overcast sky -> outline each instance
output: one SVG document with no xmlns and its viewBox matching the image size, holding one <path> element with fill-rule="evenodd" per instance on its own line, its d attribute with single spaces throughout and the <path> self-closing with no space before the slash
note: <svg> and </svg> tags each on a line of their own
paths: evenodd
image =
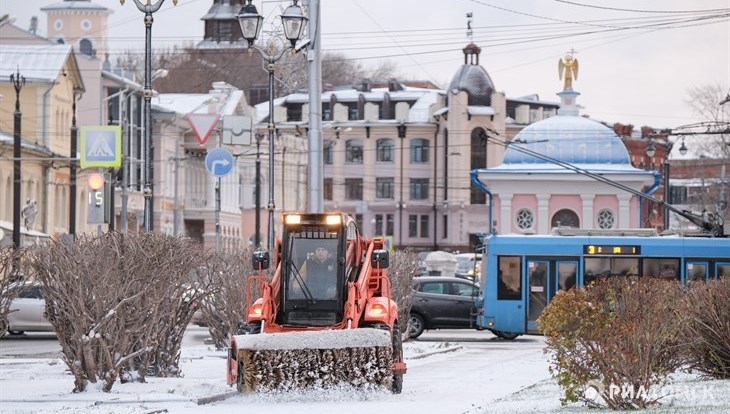
<svg viewBox="0 0 730 414">
<path fill-rule="evenodd" d="M 730 0 L 533 0 L 516 2 L 508 0 L 321 0 L 323 50 L 341 52 L 353 58 L 362 58 L 364 66 L 375 66 L 382 58 L 394 61 L 402 78 L 429 80 L 445 89 L 463 60 L 462 48 L 468 43 L 466 13 L 473 12 L 473 41 L 483 48 L 480 62 L 490 75 L 497 89 L 512 98 L 537 93 L 542 100 L 559 101 L 555 93 L 562 89 L 557 70 L 558 59 L 574 48 L 581 67 L 574 88 L 582 94 L 578 101 L 584 108 L 581 112 L 601 121 L 629 123 L 660 128 L 674 127 L 700 121 L 685 103 L 688 88 L 717 83 L 730 93 Z M 200 19 L 213 4 L 213 0 L 179 0 L 177 6 L 167 0 L 159 12 L 154 14 L 153 48 L 164 45 L 196 43 L 202 39 L 204 25 Z M 114 10 L 109 21 L 109 47 L 114 53 L 132 49 L 142 52 L 144 47 L 143 15 L 130 0 L 122 7 L 117 0 L 93 0 Z M 46 16 L 39 8 L 58 2 L 53 0 L 1 0 L 0 14 L 10 13 L 18 27 L 28 28 L 31 15 L 39 16 L 39 34 L 46 35 Z M 289 2 L 254 0 L 260 13 L 272 21 Z"/>
</svg>

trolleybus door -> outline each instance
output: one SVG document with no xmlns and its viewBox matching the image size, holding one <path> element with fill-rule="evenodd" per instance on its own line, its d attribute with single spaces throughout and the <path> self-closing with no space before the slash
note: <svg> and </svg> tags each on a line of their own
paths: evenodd
<svg viewBox="0 0 730 414">
<path fill-rule="evenodd" d="M 685 261 L 685 273 L 686 281 L 694 281 L 698 280 L 703 281 L 707 281 L 708 277 L 709 263 L 705 261 L 691 260 Z"/>
<path fill-rule="evenodd" d="M 548 302 L 548 286 L 550 286 L 549 280 L 553 280 L 549 273 L 549 262 L 541 260 L 531 260 L 527 259 L 527 273 L 528 281 L 527 285 L 529 288 L 527 296 L 527 333 L 539 333 L 536 322 L 537 318 L 541 315 Z"/>
</svg>

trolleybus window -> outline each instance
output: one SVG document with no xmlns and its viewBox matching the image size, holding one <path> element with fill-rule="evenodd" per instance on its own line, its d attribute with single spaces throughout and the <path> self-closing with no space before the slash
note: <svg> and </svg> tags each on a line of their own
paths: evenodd
<svg viewBox="0 0 730 414">
<path fill-rule="evenodd" d="M 594 280 L 600 277 L 613 276 L 639 276 L 638 268 L 639 260 L 638 258 L 595 257 L 585 258 L 585 280 L 584 284 L 587 285 Z"/>
<path fill-rule="evenodd" d="M 693 281 L 699 280 L 700 281 L 705 281 L 707 277 L 707 268 L 705 264 L 695 263 L 691 263 L 687 265 L 687 276 L 688 280 Z"/>
<path fill-rule="evenodd" d="M 500 256 L 498 264 L 498 287 L 497 296 L 499 300 L 520 300 L 522 287 L 521 278 L 520 257 L 514 256 Z"/>
<path fill-rule="evenodd" d="M 663 279 L 673 279 L 678 280 L 680 279 L 679 264 L 679 259 L 673 258 L 644 258 L 642 261 L 642 276 L 647 277 L 653 277 Z"/>
<path fill-rule="evenodd" d="M 559 289 L 567 290 L 575 286 L 576 282 L 577 264 L 573 262 L 559 262 L 558 265 Z"/>
<path fill-rule="evenodd" d="M 718 264 L 717 267 L 717 277 L 718 279 L 724 277 L 730 277 L 730 264 Z"/>
</svg>

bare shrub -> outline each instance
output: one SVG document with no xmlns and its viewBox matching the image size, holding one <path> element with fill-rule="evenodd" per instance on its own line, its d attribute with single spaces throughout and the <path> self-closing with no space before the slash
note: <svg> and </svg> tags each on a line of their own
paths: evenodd
<svg viewBox="0 0 730 414">
<path fill-rule="evenodd" d="M 656 389 L 668 382 L 670 376 L 682 363 L 678 339 L 682 323 L 675 309 L 682 293 L 677 282 L 646 278 L 641 279 L 621 277 L 598 281 L 586 288 L 561 291 L 555 296 L 538 321 L 540 329 L 546 336 L 546 352 L 550 357 L 550 372 L 565 392 L 562 403 L 581 401 L 590 406 L 607 406 L 613 409 L 644 408 L 658 403 L 659 396 Z M 592 393 L 597 394 L 601 399 L 590 398 Z"/>
<path fill-rule="evenodd" d="M 395 251 L 391 257 L 388 273 L 391 284 L 391 294 L 398 306 L 398 316 L 400 332 L 408 332 L 408 321 L 413 299 L 413 279 L 418 273 L 420 262 L 417 253 L 408 250 L 402 251 Z"/>
<path fill-rule="evenodd" d="M 118 377 L 122 382 L 135 380 L 143 382 L 148 372 L 162 376 L 179 375 L 179 355 L 183 333 L 192 316 L 195 305 L 204 295 L 204 290 L 191 289 L 190 274 L 202 260 L 200 247 L 187 240 L 156 234 L 128 234 L 113 233 L 98 237 L 87 235 L 77 236 L 77 242 L 56 241 L 29 251 L 26 264 L 37 276 L 43 285 L 46 302 L 46 316 L 53 325 L 62 348 L 63 358 L 74 376 L 75 392 L 85 391 L 89 383 L 100 382 L 102 390 L 109 392 Z"/>
<path fill-rule="evenodd" d="M 228 335 L 236 333 L 241 325 L 245 323 L 249 304 L 247 300 L 247 291 L 248 281 L 254 274 L 251 262 L 253 249 L 246 249 L 232 253 L 214 253 L 207 258 L 205 265 L 199 269 L 199 278 L 208 280 L 211 288 L 201 304 L 201 308 L 204 320 L 208 326 L 214 343 L 217 349 L 225 349 L 228 345 Z M 257 284 L 253 284 L 250 294 L 254 299 L 262 295 Z"/>
<path fill-rule="evenodd" d="M 9 327 L 7 318 L 10 311 L 10 306 L 13 300 L 17 297 L 18 289 L 11 289 L 11 285 L 16 281 L 17 277 L 14 273 L 13 262 L 17 263 L 22 250 L 16 250 L 12 247 L 5 247 L 0 250 L 0 338 L 6 334 Z"/>
<path fill-rule="evenodd" d="M 687 316 L 687 321 L 683 326 L 682 335 L 686 342 L 684 349 L 685 358 L 690 368 L 695 369 L 712 378 L 725 379 L 730 378 L 730 278 L 724 278 L 716 281 L 692 283 L 688 292 L 682 301 L 681 312 Z"/>
</svg>

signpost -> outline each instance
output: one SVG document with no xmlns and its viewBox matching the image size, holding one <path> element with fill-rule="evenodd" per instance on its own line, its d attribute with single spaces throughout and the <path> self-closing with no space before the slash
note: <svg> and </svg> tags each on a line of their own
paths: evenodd
<svg viewBox="0 0 730 414">
<path fill-rule="evenodd" d="M 221 204 L 220 206 L 221 177 L 228 175 L 232 171 L 234 164 L 233 156 L 226 148 L 218 147 L 209 152 L 208 153 L 205 159 L 205 164 L 206 168 L 210 174 L 216 177 L 215 198 L 215 216 L 216 238 L 216 250 L 220 250 L 220 216 Z"/>
<path fill-rule="evenodd" d="M 209 152 L 208 153 L 205 159 L 205 165 L 208 172 L 215 177 L 222 177 L 227 175 L 232 171 L 234 163 L 233 157 L 230 151 L 222 147 L 218 147 Z"/>
<path fill-rule="evenodd" d="M 121 166 L 122 144 L 120 126 L 85 126 L 81 128 L 80 147 L 80 164 L 81 168 L 115 168 Z"/>
<path fill-rule="evenodd" d="M 215 127 L 220 117 L 218 114 L 212 113 L 214 114 L 203 113 L 199 114 L 195 113 L 188 113 L 186 117 L 196 135 L 200 145 L 204 145 Z"/>
</svg>

